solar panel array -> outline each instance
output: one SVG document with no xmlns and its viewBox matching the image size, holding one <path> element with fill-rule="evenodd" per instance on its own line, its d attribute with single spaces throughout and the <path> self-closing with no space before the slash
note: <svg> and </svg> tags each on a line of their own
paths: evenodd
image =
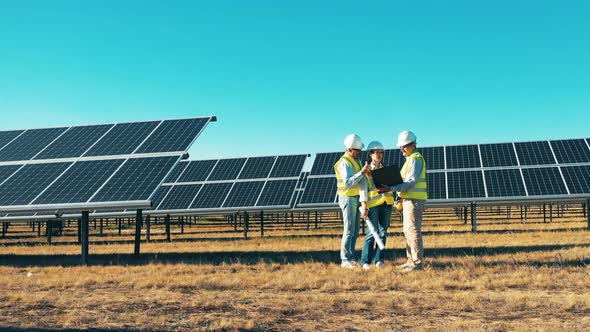
<svg viewBox="0 0 590 332">
<path fill-rule="evenodd" d="M 472 202 L 508 202 L 550 199 L 571 199 L 588 197 L 590 193 L 590 141 L 586 139 L 567 139 L 561 140 L 433 147 L 418 147 L 417 151 L 421 152 L 426 161 L 429 199 L 429 204 L 451 205 Z M 301 208 L 326 207 L 335 207 L 337 203 L 336 184 L 333 167 L 344 152 L 318 153 L 303 193 L 297 206 Z M 396 164 L 401 167 L 405 160 L 399 149 L 387 149 L 384 154 L 383 164 L 387 165 Z"/>
<path fill-rule="evenodd" d="M 286 155 L 284 156 L 273 156 L 212 160 L 182 161 L 165 181 L 156 194 L 160 199 L 153 202 L 156 211 L 164 213 L 172 212 L 177 213 L 187 212 L 237 210 L 287 209 L 293 208 L 297 189 L 307 155 Z"/>
<path fill-rule="evenodd" d="M 96 206 L 90 203 L 102 203 L 142 201 L 148 201 L 160 185 L 203 129 L 211 121 L 215 121 L 214 117 L 170 120 L 52 128 L 9 131 L 0 132 L 0 211 L 12 211 L 16 209 L 26 214 L 41 206 L 48 209 L 55 205 L 66 210 L 68 204 Z"/>
</svg>

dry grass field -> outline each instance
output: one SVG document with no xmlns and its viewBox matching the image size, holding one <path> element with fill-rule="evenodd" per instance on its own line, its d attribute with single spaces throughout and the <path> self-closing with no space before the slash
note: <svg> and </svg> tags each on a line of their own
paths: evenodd
<svg viewBox="0 0 590 332">
<path fill-rule="evenodd" d="M 41 329 L 212 330 L 269 330 L 448 331 L 590 331 L 590 233 L 580 207 L 573 206 L 551 223 L 544 223 L 538 209 L 530 211 L 526 221 L 515 212 L 509 220 L 505 212 L 480 208 L 478 233 L 474 233 L 448 209 L 428 210 L 423 228 L 427 262 L 425 270 L 407 274 L 399 274 L 392 266 L 403 262 L 404 246 L 400 222 L 394 216 L 387 245 L 385 269 L 346 270 L 339 267 L 340 227 L 335 218 L 324 217 L 317 230 L 313 224 L 308 231 L 305 222 L 285 225 L 281 220 L 265 225 L 265 235 L 261 238 L 258 225 L 252 222 L 247 240 L 224 220 L 200 220 L 180 233 L 178 226 L 173 226 L 172 243 L 166 243 L 163 224 L 152 225 L 152 243 L 142 243 L 142 257 L 133 258 L 133 225 L 118 236 L 116 226 L 109 225 L 102 238 L 91 225 L 89 266 L 78 266 L 80 249 L 73 224 L 50 245 L 26 224 L 12 224 L 6 237 L 0 240 L 0 327 L 16 330 Z M 360 255 L 363 239 L 362 235 L 356 243 Z"/>
</svg>

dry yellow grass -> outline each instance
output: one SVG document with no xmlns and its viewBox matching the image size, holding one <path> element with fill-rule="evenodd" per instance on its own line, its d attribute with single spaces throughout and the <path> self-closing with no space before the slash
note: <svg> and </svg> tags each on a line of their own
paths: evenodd
<svg viewBox="0 0 590 332">
<path fill-rule="evenodd" d="M 490 213 L 481 213 L 478 234 L 472 234 L 468 225 L 442 210 L 429 212 L 424 226 L 427 263 L 426 270 L 407 275 L 396 273 L 393 265 L 402 261 L 403 243 L 400 223 L 393 223 L 386 253 L 386 268 L 378 270 L 343 270 L 339 266 L 339 224 L 325 220 L 317 230 L 295 225 L 295 230 L 280 222 L 267 225 L 265 238 L 260 238 L 256 224 L 252 225 L 248 241 L 228 223 L 201 221 L 199 225 L 185 226 L 185 234 L 178 234 L 178 228 L 174 226 L 173 242 L 142 243 L 142 257 L 134 260 L 131 232 L 119 237 L 112 225 L 101 239 L 92 228 L 90 267 L 78 266 L 80 248 L 72 231 L 66 236 L 54 238 L 54 245 L 48 246 L 25 226 L 11 225 L 9 238 L 1 241 L 0 272 L 0 327 L 26 328 L 86 328 L 164 330 L 339 330 L 350 329 L 378 331 L 404 330 L 483 331 L 531 330 L 538 331 L 571 330 L 590 330 L 590 233 L 579 211 L 571 211 L 551 224 L 542 222 L 537 213 L 525 222 Z M 164 238 L 162 225 L 156 225 L 152 238 L 160 241 Z M 360 237 L 356 247 L 360 250 L 364 238 Z"/>
</svg>

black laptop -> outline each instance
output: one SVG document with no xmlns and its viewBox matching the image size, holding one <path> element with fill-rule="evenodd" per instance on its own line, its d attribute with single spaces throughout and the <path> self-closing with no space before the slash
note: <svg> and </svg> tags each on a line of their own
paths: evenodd
<svg viewBox="0 0 590 332">
<path fill-rule="evenodd" d="M 400 169 L 397 165 L 393 164 L 395 165 L 386 166 L 382 168 L 373 170 L 371 172 L 372 177 L 373 181 L 377 187 L 383 185 L 389 186 L 393 186 L 403 182 L 403 179 L 401 178 Z"/>
</svg>

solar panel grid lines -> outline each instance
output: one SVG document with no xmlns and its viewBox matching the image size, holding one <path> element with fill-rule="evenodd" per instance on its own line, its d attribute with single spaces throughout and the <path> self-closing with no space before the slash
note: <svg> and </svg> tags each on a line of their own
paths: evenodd
<svg viewBox="0 0 590 332">
<path fill-rule="evenodd" d="M 70 158 L 79 157 L 82 155 L 102 137 L 114 125 L 96 125 L 92 126 L 81 126 L 71 127 L 31 159 L 47 159 Z"/>
<path fill-rule="evenodd" d="M 448 172 L 448 177 L 447 175 L 448 195 L 449 199 L 474 198 L 479 198 L 486 197 L 486 192 L 485 194 L 483 175 L 481 170 L 473 170 L 469 171 L 456 171 Z"/>
<path fill-rule="evenodd" d="M 72 164 L 68 162 L 63 163 L 51 163 L 27 165 L 21 168 L 0 186 L 0 206 L 17 205 L 27 205 L 60 174 Z"/>
<path fill-rule="evenodd" d="M 569 189 L 570 194 L 586 194 L 590 193 L 590 165 L 584 165 L 580 166 L 570 166 L 560 167 L 565 180 L 566 184 Z"/>
<path fill-rule="evenodd" d="M 37 154 L 50 143 L 52 142 L 69 127 L 60 127 L 58 128 L 51 128 L 27 130 L 0 150 L 0 161 L 12 161 L 29 160 Z"/>
<path fill-rule="evenodd" d="M 176 119 L 174 120 L 164 120 L 159 127 L 154 130 L 138 148 L 134 153 L 148 153 L 164 151 L 186 151 L 191 146 L 193 142 L 200 134 L 205 127 L 212 119 L 211 117 L 204 117 L 202 118 Z M 171 131 L 175 135 L 170 135 Z"/>
<path fill-rule="evenodd" d="M 221 208 L 226 200 L 228 195 L 234 184 L 230 182 L 226 182 L 224 183 L 208 183 L 203 185 L 203 187 L 189 208 L 193 209 L 206 209 Z"/>
<path fill-rule="evenodd" d="M 481 161 L 484 168 L 491 167 L 518 166 L 517 156 L 514 147 L 513 143 L 496 143 L 492 144 L 479 144 L 482 159 Z"/>
<path fill-rule="evenodd" d="M 14 130 L 10 131 L 1 131 L 0 134 L 0 150 L 1 150 L 8 145 L 13 141 L 22 135 L 25 131 L 26 130 Z"/>
<path fill-rule="evenodd" d="M 487 197 L 526 197 L 527 195 L 521 173 L 519 169 L 500 169 L 496 170 L 484 170 L 485 182 L 488 189 L 487 193 L 488 193 Z"/>
<path fill-rule="evenodd" d="M 324 175 L 333 174 L 334 172 L 333 166 L 340 158 L 345 152 L 330 152 L 328 153 L 320 153 L 316 154 L 316 158 L 314 161 L 310 175 Z"/>
<path fill-rule="evenodd" d="M 426 162 L 428 170 L 441 170 L 445 168 L 444 151 L 444 147 L 426 147 L 422 148 L 418 148 L 415 150 L 422 154 Z M 397 165 L 401 167 L 404 163 Z"/>
<path fill-rule="evenodd" d="M 194 182 L 205 181 L 215 166 L 218 161 L 216 160 L 204 160 L 202 161 L 190 161 L 186 167 L 183 173 L 177 178 L 176 182 Z"/>
<path fill-rule="evenodd" d="M 153 196 L 151 200 L 152 202 L 152 210 L 158 210 L 160 205 L 166 198 L 173 186 L 171 186 L 161 185 L 156 191 Z"/>
<path fill-rule="evenodd" d="M 428 199 L 446 199 L 447 195 L 446 176 L 445 172 L 427 172 L 427 181 L 428 195 Z"/>
<path fill-rule="evenodd" d="M 536 167 L 532 168 L 523 168 L 522 170 L 525 183 L 528 190 L 529 196 L 566 195 L 567 191 L 563 179 L 557 167 Z"/>
<path fill-rule="evenodd" d="M 548 141 L 536 141 L 532 142 L 514 142 L 521 166 L 544 165 L 549 165 L 556 164 L 556 160 Z"/>
<path fill-rule="evenodd" d="M 33 200 L 34 204 L 79 203 L 88 201 L 91 195 L 95 193 L 98 189 L 119 167 L 124 161 L 124 159 L 112 159 L 108 160 L 86 161 L 75 162 L 61 175 Z"/>
<path fill-rule="evenodd" d="M 146 137 L 154 131 L 155 127 L 163 121 L 147 121 L 149 122 L 116 123 L 111 130 L 100 139 L 92 148 L 85 152 L 84 156 L 126 155 L 131 154 L 136 150 L 138 145 L 145 141 Z"/>
<path fill-rule="evenodd" d="M 4 166 L 0 166 L 0 186 L 9 179 L 15 174 L 23 167 L 26 165 L 6 165 Z"/>
<path fill-rule="evenodd" d="M 549 142 L 556 158 L 558 163 L 560 164 L 579 163 L 590 162 L 590 149 L 584 139 L 571 139 L 567 140 L 555 140 Z"/>
<path fill-rule="evenodd" d="M 525 193 L 527 197 L 530 196 L 528 190 L 525 179 L 524 180 L 524 175 L 521 167 L 519 167 L 518 170 L 520 174 L 520 177 L 524 187 Z"/>
<path fill-rule="evenodd" d="M 254 206 L 260 194 L 261 190 L 264 185 L 265 181 L 250 181 L 248 182 L 236 182 L 233 186 L 224 203 L 222 207 L 226 208 L 235 207 L 241 207 Z"/>
<path fill-rule="evenodd" d="M 207 181 L 218 180 L 235 180 L 239 175 L 246 161 L 246 158 L 232 158 L 230 159 L 223 159 L 219 160 L 215 167 L 207 179 Z"/>
<path fill-rule="evenodd" d="M 273 206 L 291 206 L 295 192 L 295 187 L 298 180 L 291 179 L 293 180 L 268 180 L 265 185 L 256 203 L 256 207 Z"/>
<path fill-rule="evenodd" d="M 570 194 L 570 190 L 569 189 L 566 180 L 565 182 L 565 178 L 562 172 L 562 171 L 561 167 L 558 167 L 559 175 L 560 175 L 562 179 L 568 195 Z"/>
<path fill-rule="evenodd" d="M 481 168 L 481 161 L 479 153 L 478 145 L 458 145 L 456 146 L 446 146 L 447 154 L 446 153 L 447 161 L 447 169 L 462 169 Z"/>
<path fill-rule="evenodd" d="M 273 178 L 284 177 L 295 177 L 299 175 L 303 167 L 308 156 L 303 154 L 304 155 L 295 155 L 277 156 L 277 159 L 272 169 L 271 173 L 269 177 Z"/>
<path fill-rule="evenodd" d="M 157 123 L 156 125 L 139 144 L 137 144 L 135 148 L 131 153 L 132 154 L 133 154 L 137 153 L 140 148 L 158 129 L 164 122 L 165 121 L 157 121 Z"/>
<path fill-rule="evenodd" d="M 180 161 L 177 166 L 173 168 L 172 172 L 165 178 L 164 183 L 175 183 L 182 175 L 190 163 L 188 162 Z"/>
<path fill-rule="evenodd" d="M 324 204 L 328 203 L 332 204 L 336 202 L 337 191 L 336 188 L 336 178 L 334 175 L 329 177 L 309 177 L 304 191 L 302 195 L 301 204 Z"/>
<path fill-rule="evenodd" d="M 276 161 L 276 155 L 271 157 L 251 157 L 247 159 L 237 179 L 247 179 L 268 178 L 274 165 Z"/>
<path fill-rule="evenodd" d="M 193 185 L 174 185 L 170 190 L 166 198 L 162 200 L 158 207 L 161 210 L 185 210 L 189 208 L 191 203 L 197 195 L 203 184 L 195 184 Z"/>
</svg>

